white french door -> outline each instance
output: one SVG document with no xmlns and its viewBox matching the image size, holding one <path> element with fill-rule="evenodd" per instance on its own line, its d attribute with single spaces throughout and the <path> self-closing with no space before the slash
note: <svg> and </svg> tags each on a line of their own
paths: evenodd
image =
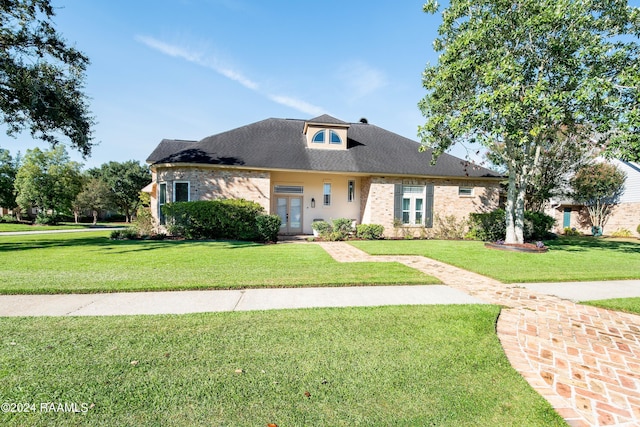
<svg viewBox="0 0 640 427">
<path fill-rule="evenodd" d="M 284 234 L 288 235 L 295 234 L 302 234 L 302 197 L 298 196 L 276 196 L 276 211 L 278 216 L 280 216 L 282 223 L 280 229 L 280 234 Z"/>
</svg>

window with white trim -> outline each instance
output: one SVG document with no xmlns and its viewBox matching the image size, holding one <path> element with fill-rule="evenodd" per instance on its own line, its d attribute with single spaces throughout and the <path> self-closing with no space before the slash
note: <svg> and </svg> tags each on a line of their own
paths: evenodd
<svg viewBox="0 0 640 427">
<path fill-rule="evenodd" d="M 157 194 L 158 202 L 158 216 L 160 224 L 163 225 L 165 224 L 165 218 L 163 213 L 162 212 L 162 206 L 166 204 L 167 188 L 167 184 L 165 183 L 160 183 L 158 186 L 158 196 Z"/>
<path fill-rule="evenodd" d="M 174 181 L 173 186 L 173 202 L 186 202 L 190 201 L 190 183 L 187 181 Z"/>
<path fill-rule="evenodd" d="M 458 195 L 463 197 L 466 196 L 466 197 L 473 196 L 474 194 L 474 188 L 472 187 L 464 187 L 460 186 L 458 189 Z"/>
<path fill-rule="evenodd" d="M 355 180 L 349 180 L 348 183 L 348 202 L 353 202 L 355 199 Z"/>
<path fill-rule="evenodd" d="M 424 210 L 425 206 L 424 202 L 425 198 L 425 186 L 417 185 L 403 185 L 402 208 L 402 223 L 408 225 L 422 225 L 424 222 Z"/>
<path fill-rule="evenodd" d="M 330 206 L 331 204 L 331 183 L 324 183 L 323 188 L 323 205 L 326 206 Z"/>
</svg>

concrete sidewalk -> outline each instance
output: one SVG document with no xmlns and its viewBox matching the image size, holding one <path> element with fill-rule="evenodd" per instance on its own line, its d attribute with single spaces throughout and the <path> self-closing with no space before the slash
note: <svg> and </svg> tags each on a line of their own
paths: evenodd
<svg viewBox="0 0 640 427">
<path fill-rule="evenodd" d="M 0 316 L 88 316 L 160 314 L 179 314 L 205 312 L 238 311 L 299 308 L 402 305 L 451 304 L 485 304 L 482 300 L 475 298 L 455 289 L 441 285 L 428 285 L 426 286 L 379 286 L 357 287 L 258 289 L 235 290 L 113 293 L 97 294 L 19 295 L 0 295 Z"/>
</svg>

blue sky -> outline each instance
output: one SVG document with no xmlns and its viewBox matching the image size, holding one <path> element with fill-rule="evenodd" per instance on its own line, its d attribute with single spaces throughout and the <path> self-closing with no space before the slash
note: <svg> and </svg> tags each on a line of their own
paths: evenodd
<svg viewBox="0 0 640 427">
<path fill-rule="evenodd" d="M 163 138 L 200 140 L 205 137 L 270 117 L 308 119 L 327 113 L 345 121 L 357 121 L 364 116 L 372 123 L 417 141 L 417 127 L 424 122 L 417 105 L 424 93 L 421 83 L 421 74 L 427 62 L 437 62 L 432 47 L 441 16 L 422 13 L 423 0 L 383 1 L 341 1 L 173 0 L 136 1 L 126 0 L 51 0 L 57 10 L 55 25 L 62 35 L 90 58 L 85 91 L 91 99 L 91 109 L 96 117 L 95 139 L 98 143 L 89 159 L 83 160 L 71 150 L 72 157 L 91 168 L 108 161 L 144 160 Z M 0 134 L 0 147 L 9 149 L 12 155 L 36 146 L 46 148 L 46 144 L 32 140 L 27 132 L 15 139 Z M 461 149 L 453 154 L 465 156 Z"/>
</svg>

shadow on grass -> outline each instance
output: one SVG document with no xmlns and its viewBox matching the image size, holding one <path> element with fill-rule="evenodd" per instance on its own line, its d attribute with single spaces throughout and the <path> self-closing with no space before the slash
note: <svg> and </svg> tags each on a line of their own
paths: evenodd
<svg viewBox="0 0 640 427">
<path fill-rule="evenodd" d="M 19 251 L 25 251 L 29 250 L 61 247 L 90 247 L 105 251 L 116 250 L 120 253 L 125 252 L 133 252 L 155 250 L 187 245 L 192 246 L 200 246 L 215 243 L 219 243 L 221 249 L 233 249 L 256 246 L 262 246 L 261 244 L 252 242 L 219 240 L 112 240 L 107 237 L 102 236 L 98 237 L 82 237 L 64 238 L 48 236 L 36 239 L 32 239 L 21 242 L 10 242 L 4 243 L 0 241 L 0 252 Z"/>
<path fill-rule="evenodd" d="M 564 237 L 556 240 L 545 241 L 545 245 L 554 251 L 582 252 L 597 250 L 622 252 L 623 253 L 635 253 L 640 254 L 640 242 L 636 243 L 629 241 L 622 241 L 608 240 L 600 238 L 588 237 L 578 237 L 568 238 Z"/>
</svg>

